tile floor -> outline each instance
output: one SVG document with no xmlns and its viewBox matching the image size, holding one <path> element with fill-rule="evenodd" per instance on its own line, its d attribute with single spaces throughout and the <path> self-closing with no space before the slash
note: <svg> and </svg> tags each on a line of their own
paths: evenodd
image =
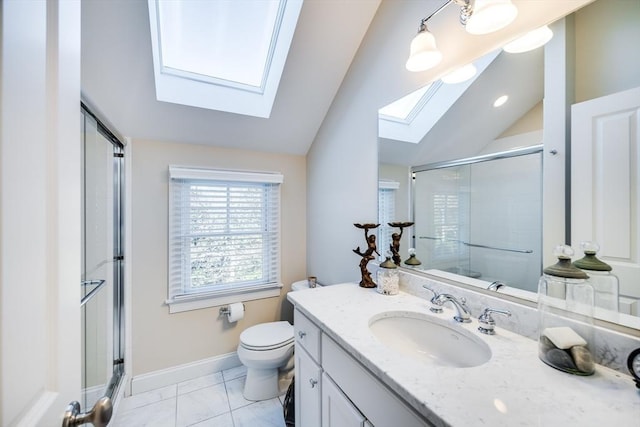
<svg viewBox="0 0 640 427">
<path fill-rule="evenodd" d="M 282 405 L 284 395 L 270 400 L 255 402 L 244 399 L 242 392 L 246 375 L 246 368 L 241 366 L 125 398 L 121 401 L 115 418 L 109 425 L 113 427 L 163 426 L 170 427 L 203 426 L 228 427 L 285 427 Z"/>
</svg>

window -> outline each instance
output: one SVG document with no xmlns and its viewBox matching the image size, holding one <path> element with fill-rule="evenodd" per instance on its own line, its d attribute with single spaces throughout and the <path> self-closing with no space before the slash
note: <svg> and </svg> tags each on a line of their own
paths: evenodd
<svg viewBox="0 0 640 427">
<path fill-rule="evenodd" d="M 280 257 L 280 186 L 282 175 L 271 173 L 252 173 L 190 168 L 170 166 L 169 203 L 169 310 L 173 312 L 279 295 L 281 287 L 279 273 Z"/>
<path fill-rule="evenodd" d="M 387 251 L 389 251 L 392 240 L 391 234 L 394 232 L 392 227 L 388 226 L 388 223 L 395 221 L 395 201 L 396 191 L 399 187 L 399 182 L 379 180 L 378 201 L 379 205 L 378 214 L 378 222 L 380 226 L 378 230 L 377 244 L 378 252 L 384 257 Z"/>
</svg>

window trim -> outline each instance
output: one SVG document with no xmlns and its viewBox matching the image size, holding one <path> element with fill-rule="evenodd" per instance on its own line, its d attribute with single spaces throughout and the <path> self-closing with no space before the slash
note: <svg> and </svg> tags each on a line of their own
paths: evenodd
<svg viewBox="0 0 640 427">
<path fill-rule="evenodd" d="M 254 284 L 233 285 L 227 284 L 221 285 L 214 290 L 210 289 L 201 292 L 172 295 L 176 291 L 172 287 L 171 279 L 172 265 L 171 237 L 173 233 L 172 226 L 175 222 L 171 191 L 173 180 L 201 180 L 256 183 L 265 184 L 283 184 L 283 174 L 271 172 L 242 171 L 169 165 L 168 228 L 168 240 L 167 257 L 168 261 L 167 298 L 165 302 L 169 307 L 169 314 L 245 301 L 275 297 L 279 296 L 283 286 L 280 279 L 280 273 L 281 255 L 277 261 L 278 265 L 277 280 L 273 282 Z M 280 245 L 280 236 L 278 236 L 278 248 Z M 278 222 L 281 216 L 278 212 Z"/>
</svg>

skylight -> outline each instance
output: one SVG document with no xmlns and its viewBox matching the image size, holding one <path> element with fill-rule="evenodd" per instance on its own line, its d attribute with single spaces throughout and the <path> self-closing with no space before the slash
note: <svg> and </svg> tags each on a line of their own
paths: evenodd
<svg viewBox="0 0 640 427">
<path fill-rule="evenodd" d="M 501 50 L 497 50 L 477 60 L 474 64 L 478 70 L 477 74 L 468 80 L 455 84 L 443 84 L 441 80 L 435 82 L 417 90 L 394 102 L 385 106 L 378 110 L 378 137 L 399 141 L 418 144 L 424 137 L 466 90 L 498 55 Z"/>
<path fill-rule="evenodd" d="M 418 105 L 423 98 L 427 91 L 432 86 L 429 84 L 387 105 L 379 110 L 380 117 L 389 120 L 396 120 L 405 122 L 409 122 L 408 118 Z"/>
<path fill-rule="evenodd" d="M 149 8 L 157 100 L 260 117 L 269 117 L 302 4 L 302 0 L 254 0 L 230 1 L 148 0 Z"/>
</svg>

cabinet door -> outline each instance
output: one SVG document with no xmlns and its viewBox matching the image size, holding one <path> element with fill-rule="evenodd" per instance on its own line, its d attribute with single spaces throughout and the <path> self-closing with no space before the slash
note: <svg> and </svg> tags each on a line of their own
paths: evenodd
<svg viewBox="0 0 640 427">
<path fill-rule="evenodd" d="M 366 419 L 364 417 L 352 403 L 325 372 L 322 376 L 322 427 L 364 427 Z"/>
<path fill-rule="evenodd" d="M 307 352 L 298 345 L 296 345 L 295 352 L 295 418 L 297 427 L 320 427 L 321 423 L 321 376 L 322 370 L 307 353 Z"/>
</svg>

